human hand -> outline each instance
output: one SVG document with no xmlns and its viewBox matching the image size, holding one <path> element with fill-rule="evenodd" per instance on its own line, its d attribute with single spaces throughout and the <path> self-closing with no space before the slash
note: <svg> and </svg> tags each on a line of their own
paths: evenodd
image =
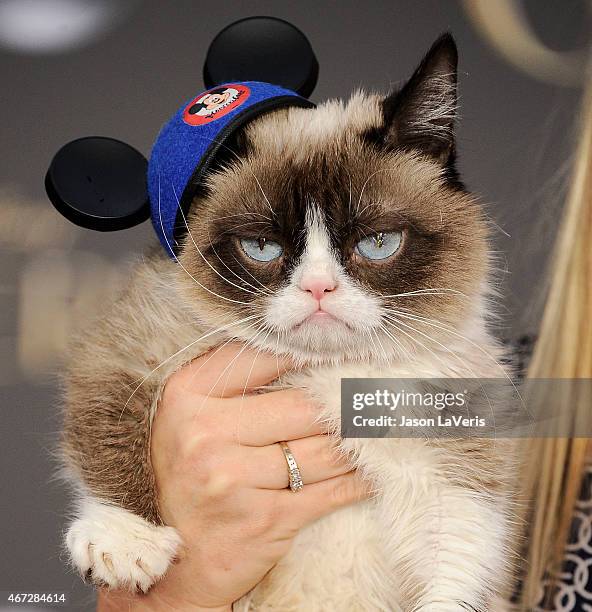
<svg viewBox="0 0 592 612">
<path fill-rule="evenodd" d="M 270 382 L 288 369 L 290 364 L 237 345 L 227 345 L 197 359 L 173 375 L 167 383 L 152 429 L 152 463 L 156 478 L 161 516 L 167 525 L 173 526 L 181 533 L 185 546 L 184 553 L 147 595 L 125 600 L 130 609 L 157 610 L 229 610 L 234 602 L 253 588 L 289 549 L 294 538 L 302 527 L 324 515 L 368 496 L 367 489 L 345 460 L 335 452 L 334 446 L 317 419 L 318 410 L 301 390 L 293 389 L 254 394 L 253 390 Z M 287 463 L 278 441 L 287 441 L 298 463 L 305 486 L 297 493 L 290 492 Z M 116 602 L 117 594 L 103 595 L 103 602 Z"/>
</svg>

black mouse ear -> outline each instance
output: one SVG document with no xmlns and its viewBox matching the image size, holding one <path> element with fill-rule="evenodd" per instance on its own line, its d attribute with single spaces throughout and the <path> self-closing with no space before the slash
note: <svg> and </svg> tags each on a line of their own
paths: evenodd
<svg viewBox="0 0 592 612">
<path fill-rule="evenodd" d="M 147 159 L 133 147 L 115 139 L 100 137 L 87 137 L 72 141 L 61 148 L 53 158 L 45 179 L 45 187 L 50 200 L 61 214 L 75 224 L 85 228 L 101 231 L 113 231 L 129 228 L 145 221 L 151 215 L 146 183 Z"/>
<path fill-rule="evenodd" d="M 319 66 L 310 43 L 304 34 L 293 25 L 281 19 L 270 17 L 250 17 L 233 23 L 222 30 L 215 38 L 209 48 L 204 66 L 204 81 L 208 90 L 219 84 L 237 81 L 260 81 L 284 87 L 306 98 L 311 94 L 317 82 Z"/>
</svg>

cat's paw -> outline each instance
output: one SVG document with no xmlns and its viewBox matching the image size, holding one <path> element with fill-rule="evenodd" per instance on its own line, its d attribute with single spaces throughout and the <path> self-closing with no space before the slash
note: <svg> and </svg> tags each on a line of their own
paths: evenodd
<svg viewBox="0 0 592 612">
<path fill-rule="evenodd" d="M 146 592 L 165 572 L 181 547 L 181 538 L 174 528 L 154 525 L 143 519 L 121 508 L 94 501 L 84 501 L 80 515 L 67 530 L 66 543 L 72 563 L 82 576 L 99 586 Z"/>
</svg>

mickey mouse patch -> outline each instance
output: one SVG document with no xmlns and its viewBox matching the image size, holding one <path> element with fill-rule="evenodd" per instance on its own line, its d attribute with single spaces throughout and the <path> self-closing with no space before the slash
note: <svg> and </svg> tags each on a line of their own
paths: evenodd
<svg viewBox="0 0 592 612">
<path fill-rule="evenodd" d="M 250 97 L 250 92 L 249 88 L 243 85 L 235 84 L 230 84 L 215 88 L 201 94 L 191 101 L 185 109 L 183 113 L 183 121 L 190 125 L 197 126 L 212 122 L 226 115 L 236 108 L 244 103 Z"/>
</svg>

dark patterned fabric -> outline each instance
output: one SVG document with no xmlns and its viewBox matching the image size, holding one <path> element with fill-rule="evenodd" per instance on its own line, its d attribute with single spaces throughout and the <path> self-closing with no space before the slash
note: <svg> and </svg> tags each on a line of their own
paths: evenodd
<svg viewBox="0 0 592 612">
<path fill-rule="evenodd" d="M 592 612 L 592 464 L 590 464 L 584 473 L 579 500 L 576 504 L 572 525 L 565 551 L 563 566 L 560 573 L 553 577 L 547 577 L 541 586 L 539 604 L 532 612 Z M 510 357 L 508 361 L 518 379 L 522 379 L 526 374 L 536 339 L 534 335 L 524 335 L 516 339 L 503 342 L 510 347 Z"/>
<path fill-rule="evenodd" d="M 535 612 L 592 612 L 592 465 L 588 465 L 585 473 L 579 500 L 576 505 L 571 531 L 565 549 L 564 563 L 561 571 L 553 582 L 550 578 L 545 581 L 541 588 L 541 602 L 546 601 L 546 606 L 535 608 Z"/>
<path fill-rule="evenodd" d="M 560 573 L 553 577 L 546 578 L 541 586 L 539 604 L 532 612 L 592 612 L 592 464 L 590 464 L 584 473 L 579 500 L 576 504 L 572 525 L 565 551 L 563 566 Z M 518 379 L 524 378 L 534 347 L 536 337 L 532 335 L 524 335 L 516 339 L 504 342 L 511 347 L 509 363 Z"/>
</svg>

